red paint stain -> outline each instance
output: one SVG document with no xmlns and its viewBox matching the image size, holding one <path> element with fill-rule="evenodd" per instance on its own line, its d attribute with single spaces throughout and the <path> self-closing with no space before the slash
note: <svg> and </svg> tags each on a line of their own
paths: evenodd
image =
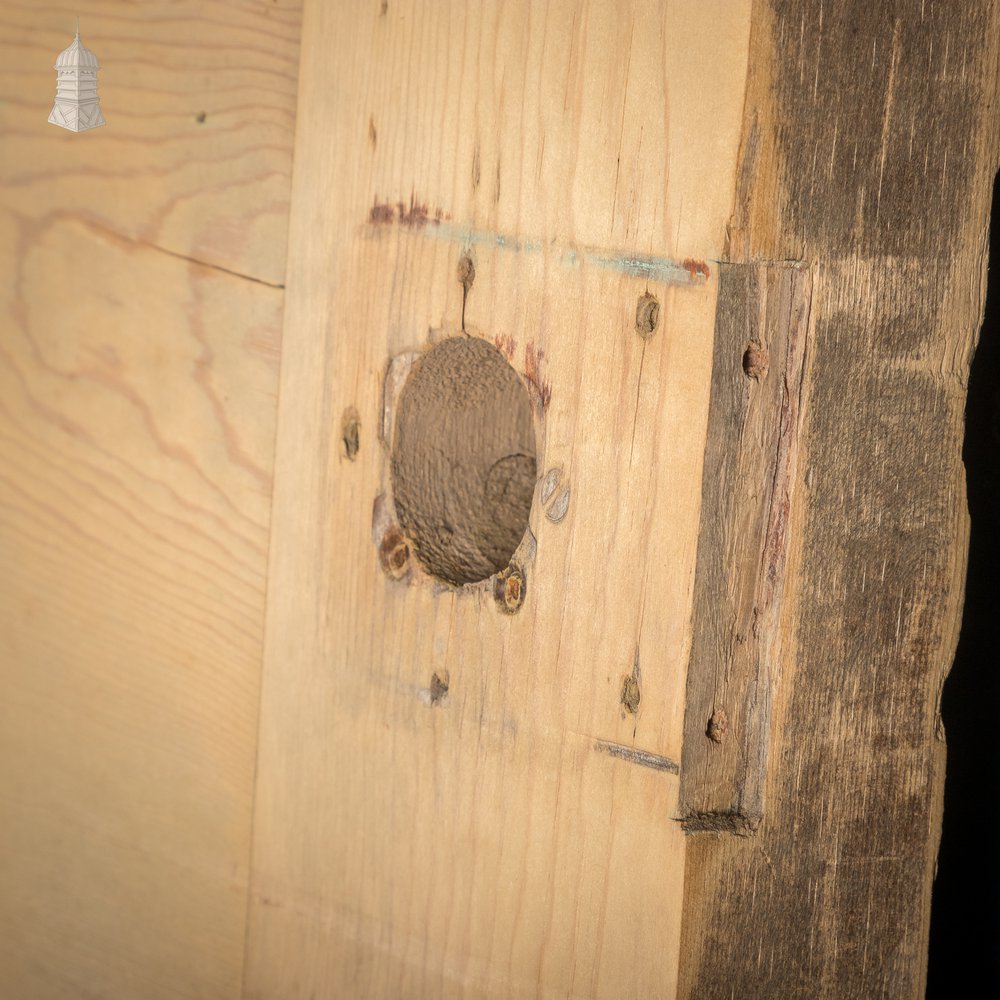
<svg viewBox="0 0 1000 1000">
<path fill-rule="evenodd" d="M 510 335 L 495 335 L 494 342 L 496 347 L 504 352 L 509 360 L 512 360 L 516 351 L 517 343 Z"/>
<path fill-rule="evenodd" d="M 409 228 L 421 228 L 428 224 L 438 225 L 444 220 L 452 218 L 440 208 L 435 208 L 432 212 L 427 203 L 417 201 L 415 196 L 411 195 L 409 202 L 399 201 L 395 203 L 380 202 L 377 197 L 369 213 L 369 222 L 374 225 L 389 225 L 396 223 Z"/>
<path fill-rule="evenodd" d="M 400 224 L 409 227 L 421 227 L 427 223 L 429 217 L 428 206 L 424 203 L 417 202 L 412 194 L 411 196 L 408 209 L 402 202 L 397 203 Z"/>
<path fill-rule="evenodd" d="M 380 203 L 376 200 L 370 211 L 369 220 L 371 224 L 390 224 L 394 221 L 395 215 L 393 207 L 388 204 Z"/>
<path fill-rule="evenodd" d="M 524 362 L 525 374 L 537 408 L 541 411 L 548 407 L 551 397 L 551 386 L 542 379 L 540 371 L 541 363 L 544 357 L 544 352 L 535 348 L 533 344 L 529 342 L 525 347 L 524 356 Z"/>
<path fill-rule="evenodd" d="M 696 280 L 698 275 L 703 276 L 707 280 L 710 276 L 709 266 L 703 261 L 697 260 L 690 258 L 686 258 L 683 262 L 682 266 L 688 273 L 692 280 Z"/>
</svg>

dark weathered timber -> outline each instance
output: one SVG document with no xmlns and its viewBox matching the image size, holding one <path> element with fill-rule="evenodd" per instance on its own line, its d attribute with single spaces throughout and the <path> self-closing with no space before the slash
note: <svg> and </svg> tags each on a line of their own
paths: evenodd
<svg viewBox="0 0 1000 1000">
<path fill-rule="evenodd" d="M 795 265 L 723 264 L 719 270 L 719 288 L 695 589 L 692 651 L 688 670 L 679 811 L 687 831 L 751 833 L 762 820 L 773 689 L 778 678 L 780 659 L 780 614 L 786 569 L 790 508 L 795 480 L 800 422 L 799 409 L 810 321 L 812 284 L 809 270 Z"/>
<path fill-rule="evenodd" d="M 795 259 L 814 267 L 815 332 L 810 343 L 783 625 L 788 649 L 774 693 L 765 814 L 755 837 L 695 837 L 688 840 L 679 996 L 702 998 L 915 998 L 923 996 L 930 893 L 940 818 L 944 747 L 937 737 L 939 691 L 954 654 L 961 607 L 967 524 L 960 451 L 966 377 L 981 316 L 990 183 L 997 164 L 1000 9 L 991 1 L 812 4 L 755 0 L 739 184 L 730 227 L 730 258 L 747 262 Z"/>
</svg>

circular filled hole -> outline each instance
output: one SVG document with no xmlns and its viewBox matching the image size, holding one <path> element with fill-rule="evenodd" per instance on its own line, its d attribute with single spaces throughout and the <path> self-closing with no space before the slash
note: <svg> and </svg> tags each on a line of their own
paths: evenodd
<svg viewBox="0 0 1000 1000">
<path fill-rule="evenodd" d="M 500 350 L 480 338 L 462 336 L 448 339 L 433 347 L 415 364 L 402 389 L 398 405 L 391 461 L 393 497 L 399 524 L 412 543 L 417 559 L 430 574 L 455 585 L 482 581 L 505 569 L 527 530 L 537 471 L 535 438 L 531 404 L 526 387 Z"/>
</svg>

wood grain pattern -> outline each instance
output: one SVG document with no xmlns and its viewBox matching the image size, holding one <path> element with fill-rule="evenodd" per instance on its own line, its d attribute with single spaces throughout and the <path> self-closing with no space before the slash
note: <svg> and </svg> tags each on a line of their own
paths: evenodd
<svg viewBox="0 0 1000 1000">
<path fill-rule="evenodd" d="M 730 229 L 730 254 L 737 260 L 800 260 L 815 266 L 816 345 L 806 384 L 792 559 L 798 609 L 787 670 L 777 695 L 766 814 L 755 838 L 694 838 L 688 843 L 680 994 L 692 997 L 922 997 L 931 883 L 937 843 L 944 756 L 936 705 L 954 653 L 960 616 L 967 530 L 960 437 L 969 360 L 982 314 L 989 195 L 998 149 L 997 73 L 1000 9 L 996 3 L 823 4 L 822 9 L 769 0 L 755 4 L 738 196 Z"/>
<path fill-rule="evenodd" d="M 0 993 L 16 998 L 238 997 L 241 978 L 298 39 L 299 3 L 209 2 L 49 5 L 4 0 L 0 10 L 0 568 Z M 70 42 L 77 14 L 84 39 L 100 58 L 99 90 L 107 127 L 78 136 L 46 124 L 55 88 L 54 56 Z"/>
<path fill-rule="evenodd" d="M 282 294 L 300 2 L 97 3 L 71 10 L 4 0 L 0 19 L 0 686 L 0 983 L 11 994 L 35 997 L 642 996 L 920 997 L 944 758 L 936 703 L 957 639 L 966 528 L 960 443 L 966 376 L 982 307 L 987 203 L 998 152 L 998 2 L 809 4 L 750 2 L 314 3 L 305 10 L 288 296 Z M 416 569 L 389 496 L 392 404 L 418 351 L 463 332 L 505 352 L 532 400 L 539 480 L 516 571 L 462 587 L 443 586 Z M 795 463 L 788 458 L 785 583 L 757 656 L 713 686 L 695 684 L 683 733 L 685 664 L 699 671 L 709 596 L 695 592 L 696 554 L 716 552 L 708 525 L 737 527 L 746 564 L 776 537 L 758 494 L 744 490 L 780 451 L 712 451 L 711 373 L 743 377 L 720 352 L 756 309 L 776 336 L 801 328 L 774 317 L 808 299 L 810 337 Z M 45 124 L 56 81 L 51 65 L 77 12 L 99 58 L 104 129 L 76 136 Z M 682 836 L 681 781 L 693 786 L 691 811 L 741 815 L 754 837 Z M 748 702 L 720 756 L 705 738 L 704 710 L 720 694 Z M 265 661 L 249 914 L 247 888 L 261 650 Z M 759 574 L 714 580 L 745 618 Z M 768 719 L 745 697 L 764 678 L 772 697 Z M 753 432 L 772 442 L 783 425 L 748 412 Z M 272 463 L 283 306 L 280 433 Z M 740 492 L 712 474 L 731 460 Z M 749 283 L 729 295 L 723 274 Z"/>
<path fill-rule="evenodd" d="M 363 5 L 312 4 L 305 10 L 270 570 L 246 990 L 248 998 L 452 996 L 480 997 L 671 996 L 676 982 L 685 839 L 677 819 L 677 778 L 717 276 L 733 189 L 746 64 L 748 8 L 734 3 L 412 3 L 390 0 Z M 411 354 L 462 329 L 503 349 L 533 396 L 539 479 L 525 549 L 526 595 L 514 615 L 498 607 L 493 582 L 449 589 L 409 571 L 383 498 L 389 457 L 378 430 Z M 358 446 L 348 458 L 341 429 L 357 413 Z M 659 302 L 657 331 L 641 308 L 649 294 Z M 466 254 L 476 269 L 471 288 L 457 269 Z"/>
<path fill-rule="evenodd" d="M 680 809 L 685 831 L 752 833 L 762 821 L 774 692 L 780 682 L 783 632 L 789 627 L 789 604 L 783 601 L 789 548 L 793 542 L 790 520 L 796 477 L 800 430 L 800 403 L 813 316 L 811 271 L 804 267 L 785 264 L 726 264 L 720 264 L 710 408 L 703 479 L 691 655 L 687 676 Z"/>
</svg>

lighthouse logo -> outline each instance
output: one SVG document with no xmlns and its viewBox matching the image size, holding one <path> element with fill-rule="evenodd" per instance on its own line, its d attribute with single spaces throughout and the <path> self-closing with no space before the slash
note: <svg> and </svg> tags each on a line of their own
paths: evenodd
<svg viewBox="0 0 1000 1000">
<path fill-rule="evenodd" d="M 59 54 L 54 67 L 57 73 L 57 90 L 55 102 L 47 122 L 74 132 L 79 132 L 104 125 L 105 121 L 101 113 L 97 91 L 97 73 L 99 66 L 96 55 L 81 43 L 78 20 L 76 34 L 71 45 Z"/>
</svg>

